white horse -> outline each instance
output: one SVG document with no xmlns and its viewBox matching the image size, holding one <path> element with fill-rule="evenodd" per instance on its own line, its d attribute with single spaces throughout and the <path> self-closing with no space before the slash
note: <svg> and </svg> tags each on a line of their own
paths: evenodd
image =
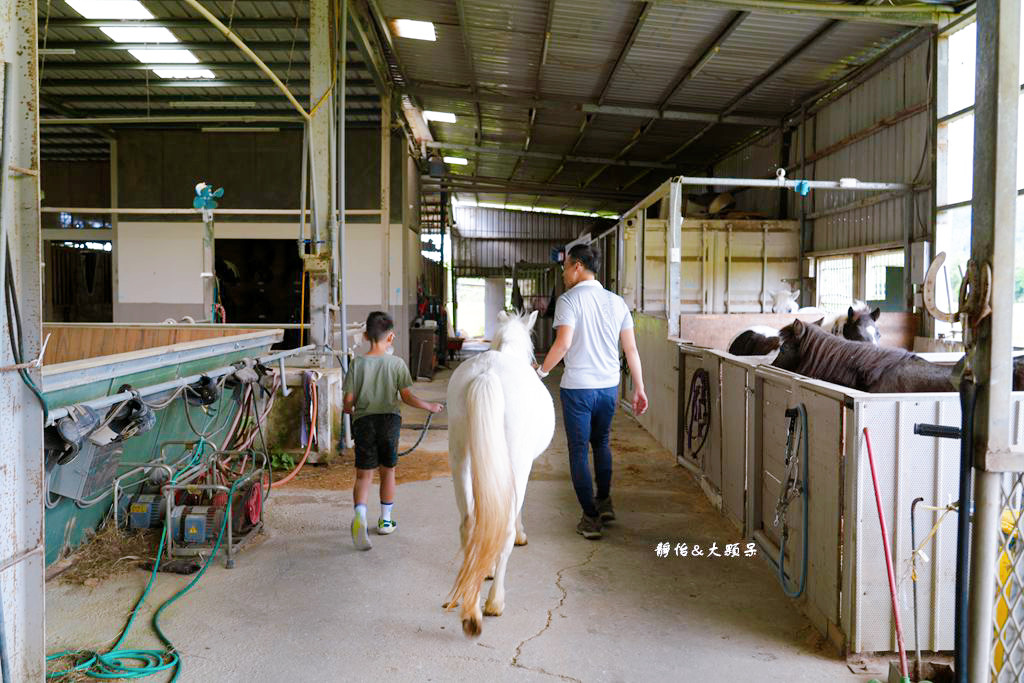
<svg viewBox="0 0 1024 683">
<path fill-rule="evenodd" d="M 447 397 L 450 463 L 460 520 L 460 537 L 464 558 L 446 607 L 450 609 L 461 603 L 462 627 L 467 636 L 478 636 L 483 628 L 479 599 L 482 583 L 489 574 L 494 579 L 482 614 L 500 617 L 505 606 L 504 576 L 513 545 L 526 545 L 527 539 L 522 523 L 521 511 L 532 463 L 552 442 L 555 420 L 552 397 L 532 368 L 533 350 L 531 331 L 537 317 L 536 310 L 526 317 L 502 312 L 498 316 L 498 328 L 490 350 L 462 363 L 451 375 Z"/>
<path fill-rule="evenodd" d="M 768 293 L 772 300 L 771 313 L 815 313 L 824 312 L 816 307 L 800 307 L 797 302 L 801 290 L 791 291 L 787 289 L 781 290 L 771 290 Z"/>
</svg>

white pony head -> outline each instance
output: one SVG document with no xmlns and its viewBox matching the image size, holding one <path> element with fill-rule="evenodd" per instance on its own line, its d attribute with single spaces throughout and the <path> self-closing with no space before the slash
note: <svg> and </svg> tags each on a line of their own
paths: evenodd
<svg viewBox="0 0 1024 683">
<path fill-rule="evenodd" d="M 531 333 L 537 318 L 538 312 L 534 311 L 528 314 L 509 313 L 504 310 L 498 313 L 498 327 L 491 346 L 494 350 L 516 354 L 532 362 L 534 358 L 533 343 Z"/>
<path fill-rule="evenodd" d="M 800 309 L 797 300 L 799 298 L 800 290 L 793 291 L 785 290 L 773 290 L 768 292 L 772 299 L 772 307 L 771 309 L 773 313 L 795 313 Z"/>
</svg>

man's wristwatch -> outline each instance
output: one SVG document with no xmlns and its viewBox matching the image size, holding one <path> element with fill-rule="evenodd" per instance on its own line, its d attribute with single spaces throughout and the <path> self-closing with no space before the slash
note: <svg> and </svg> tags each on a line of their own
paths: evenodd
<svg viewBox="0 0 1024 683">
<path fill-rule="evenodd" d="M 547 372 L 543 371 L 541 366 L 537 366 L 536 371 L 537 375 L 541 378 L 546 378 L 549 374 L 549 372 Z"/>
</svg>

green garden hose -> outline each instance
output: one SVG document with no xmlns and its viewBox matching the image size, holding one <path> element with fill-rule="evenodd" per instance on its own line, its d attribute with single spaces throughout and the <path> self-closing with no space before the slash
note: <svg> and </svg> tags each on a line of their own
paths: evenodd
<svg viewBox="0 0 1024 683">
<path fill-rule="evenodd" d="M 241 477 L 234 482 L 229 490 L 226 509 L 215 544 L 209 556 L 195 577 L 189 583 L 161 605 L 153 615 L 151 622 L 154 631 L 165 646 L 163 649 L 120 649 L 147 599 L 155 581 L 166 541 L 166 524 L 162 531 L 155 563 L 145 590 L 132 611 L 117 641 L 111 649 L 105 653 L 83 650 L 69 650 L 47 656 L 47 662 L 68 656 L 85 657 L 82 661 L 70 669 L 47 673 L 47 679 L 55 679 L 78 672 L 97 679 L 134 679 L 143 678 L 173 669 L 171 683 L 177 681 L 181 671 L 182 661 L 171 641 L 161 628 L 159 622 L 160 617 L 165 610 L 194 587 L 203 576 L 218 552 L 231 511 L 232 500 L 237 486 L 241 481 Z M 177 472 L 171 480 L 172 484 L 180 474 L 199 461 L 207 442 L 205 438 L 200 438 L 193 456 L 188 465 Z"/>
</svg>

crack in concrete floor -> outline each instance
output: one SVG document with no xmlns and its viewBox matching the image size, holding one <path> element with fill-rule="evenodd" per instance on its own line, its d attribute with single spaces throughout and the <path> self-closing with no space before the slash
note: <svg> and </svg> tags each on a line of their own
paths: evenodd
<svg viewBox="0 0 1024 683">
<path fill-rule="evenodd" d="M 547 611 L 546 623 L 537 633 L 519 643 L 510 663 L 512 667 L 526 670 L 577 683 L 583 683 L 578 679 L 567 675 L 552 673 L 540 668 L 525 666 L 519 662 L 524 647 L 530 642 L 540 637 L 551 627 L 554 615 L 562 608 L 568 596 L 568 592 L 562 584 L 563 573 L 572 569 L 577 569 L 587 566 L 594 558 L 600 546 L 595 544 L 584 561 L 557 570 L 555 584 L 561 592 L 561 596 L 557 604 Z"/>
</svg>

